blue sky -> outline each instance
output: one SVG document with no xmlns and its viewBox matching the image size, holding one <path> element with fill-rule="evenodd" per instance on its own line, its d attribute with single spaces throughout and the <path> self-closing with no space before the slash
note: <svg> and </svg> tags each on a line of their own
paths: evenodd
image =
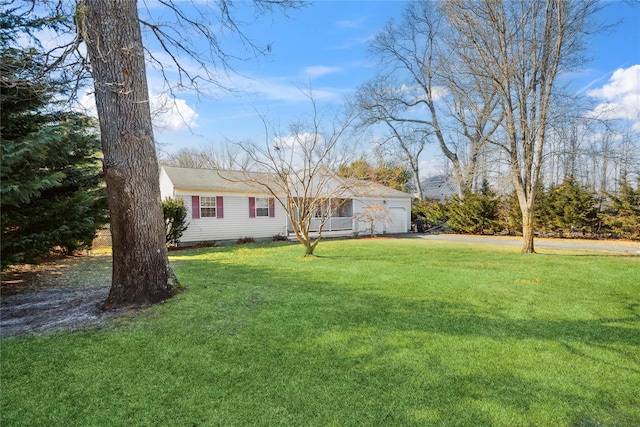
<svg viewBox="0 0 640 427">
<path fill-rule="evenodd" d="M 226 140 L 248 140 L 259 141 L 265 138 L 263 125 L 259 115 L 265 116 L 270 123 L 283 128 L 291 121 L 309 109 L 310 105 L 300 90 L 311 88 L 319 106 L 337 106 L 376 73 L 377 59 L 367 53 L 367 43 L 390 18 L 400 19 L 405 3 L 403 1 L 319 1 L 300 10 L 289 11 L 289 18 L 276 13 L 272 16 L 264 16 L 245 28 L 247 35 L 262 44 L 271 43 L 272 49 L 269 55 L 256 60 L 233 63 L 238 74 L 224 77 L 225 82 L 242 91 L 234 93 L 225 92 L 212 87 L 206 88 L 208 95 L 203 97 L 188 91 L 176 92 L 177 100 L 159 121 L 165 124 L 156 130 L 156 138 L 166 152 L 173 152 L 186 147 L 200 148 L 221 143 Z M 594 59 L 580 70 L 566 77 L 577 90 L 588 95 L 597 103 L 623 105 L 622 109 L 632 122 L 640 123 L 640 5 L 633 7 L 628 2 L 610 1 L 600 17 L 606 23 L 622 22 L 610 31 L 596 36 L 590 43 L 589 55 Z M 154 70 L 148 69 L 151 94 L 158 95 L 162 92 L 162 81 Z M 150 9 L 152 14 L 158 11 Z"/>
<path fill-rule="evenodd" d="M 264 138 L 264 129 L 259 115 L 265 116 L 270 123 L 276 123 L 285 128 L 289 122 L 309 109 L 310 103 L 302 92 L 310 88 L 319 105 L 339 105 L 360 85 L 375 74 L 376 59 L 367 55 L 367 42 L 390 18 L 400 16 L 405 3 L 400 1 L 320 1 L 299 10 L 291 11 L 288 18 L 277 14 L 272 17 L 265 16 L 246 29 L 246 33 L 260 43 L 270 43 L 273 49 L 269 55 L 250 61 L 233 63 L 239 75 L 230 78 L 231 83 L 244 92 L 230 93 L 213 89 L 213 97 L 198 97 L 192 94 L 181 94 L 198 117 L 189 122 L 196 125 L 176 132 L 157 132 L 156 138 L 168 152 L 185 147 L 198 147 L 223 141 L 249 139 L 258 141 Z"/>
</svg>

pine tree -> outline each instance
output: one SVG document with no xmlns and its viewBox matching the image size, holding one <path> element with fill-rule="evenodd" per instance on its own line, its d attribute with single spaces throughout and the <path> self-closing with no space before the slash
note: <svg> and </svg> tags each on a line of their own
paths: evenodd
<svg viewBox="0 0 640 427">
<path fill-rule="evenodd" d="M 614 233 L 624 237 L 637 240 L 640 239 L 640 179 L 638 183 L 638 188 L 634 189 L 627 180 L 627 176 L 623 176 L 618 193 L 610 196 L 611 200 L 611 205 L 606 211 L 603 217 L 604 224 Z"/>
<path fill-rule="evenodd" d="M 502 224 L 499 220 L 499 199 L 494 192 L 490 189 L 487 181 L 485 180 L 479 193 L 466 192 L 464 199 L 456 195 L 448 199 L 445 206 L 447 219 L 447 225 L 454 231 L 465 233 L 484 234 L 492 234 L 499 231 L 503 228 Z"/>
<path fill-rule="evenodd" d="M 63 84 L 52 79 L 44 73 L 39 54 L 35 49 L 18 49 L 9 46 L 8 40 L 4 35 L 1 39 L 0 132 L 1 141 L 0 160 L 2 167 L 0 175 L 1 187 L 2 269 L 13 263 L 32 263 L 56 246 L 68 253 L 77 249 L 90 246 L 97 229 L 108 221 L 106 195 L 100 168 L 99 150 L 100 144 L 93 130 L 95 126 L 89 118 L 76 113 L 57 111 L 53 98 L 64 88 Z"/>
<path fill-rule="evenodd" d="M 567 177 L 562 184 L 552 187 L 545 194 L 539 201 L 539 211 L 536 221 L 542 231 L 556 232 L 560 234 L 579 231 L 583 232 L 592 229 L 597 219 L 597 215 L 594 196 L 590 191 L 580 186 L 576 180 L 572 177 Z"/>
</svg>

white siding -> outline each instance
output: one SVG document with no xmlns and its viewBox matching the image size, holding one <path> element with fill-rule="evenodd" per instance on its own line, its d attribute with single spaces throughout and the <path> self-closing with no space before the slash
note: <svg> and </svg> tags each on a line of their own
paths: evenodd
<svg viewBox="0 0 640 427">
<path fill-rule="evenodd" d="M 160 173 L 160 183 L 161 199 L 163 200 L 174 197 L 174 187 L 170 179 L 162 167 Z"/>
<path fill-rule="evenodd" d="M 286 215 L 279 203 L 275 200 L 275 217 L 263 217 L 249 218 L 249 197 L 266 197 L 259 194 L 252 195 L 248 194 L 197 191 L 199 192 L 178 191 L 177 196 L 182 198 L 187 208 L 187 217 L 188 227 L 180 240 L 181 244 L 187 245 L 207 241 L 236 240 L 243 237 L 252 237 L 257 239 L 270 238 L 278 234 L 286 235 Z M 209 197 L 223 196 L 224 218 L 206 218 L 192 219 L 192 196 Z"/>
</svg>

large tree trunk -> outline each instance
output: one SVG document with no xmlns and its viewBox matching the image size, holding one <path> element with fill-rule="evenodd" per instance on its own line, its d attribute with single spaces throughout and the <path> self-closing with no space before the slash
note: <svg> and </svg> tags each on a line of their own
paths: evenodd
<svg viewBox="0 0 640 427">
<path fill-rule="evenodd" d="M 159 174 L 153 138 L 143 47 L 136 2 L 132 0 L 80 0 L 76 18 L 89 55 L 94 83 L 96 104 L 99 118 L 112 233 L 113 253 L 112 287 L 105 307 L 152 304 L 173 296 L 178 285 L 169 263 L 165 241 L 163 216 L 159 185 Z"/>
<path fill-rule="evenodd" d="M 535 188 L 527 188 L 521 180 L 516 179 L 514 182 L 522 217 L 522 226 L 523 240 L 522 253 L 535 253 L 534 240 L 535 211 L 536 193 Z M 515 173 L 512 169 L 512 175 Z"/>
<path fill-rule="evenodd" d="M 535 253 L 534 242 L 534 214 L 533 209 L 526 207 L 522 209 L 522 224 L 523 240 L 522 253 Z"/>
</svg>

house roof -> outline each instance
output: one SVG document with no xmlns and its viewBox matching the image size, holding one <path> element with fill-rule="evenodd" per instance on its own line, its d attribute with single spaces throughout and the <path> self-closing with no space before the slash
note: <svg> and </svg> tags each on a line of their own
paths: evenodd
<svg viewBox="0 0 640 427">
<path fill-rule="evenodd" d="M 254 182 L 260 178 L 260 174 L 251 172 L 222 170 L 163 166 L 162 168 L 170 179 L 174 187 L 183 190 L 227 191 L 238 191 L 243 192 L 261 190 Z"/>
<path fill-rule="evenodd" d="M 446 175 L 439 175 L 427 178 L 421 182 L 423 192 L 426 199 L 444 201 L 446 197 L 456 194 L 456 185 L 452 182 L 453 178 Z"/>
<path fill-rule="evenodd" d="M 238 192 L 254 192 L 265 193 L 265 188 L 258 182 L 276 181 L 276 175 L 268 173 L 190 168 L 168 166 L 162 166 L 163 169 L 176 189 L 185 190 L 192 190 Z M 399 191 L 374 182 L 352 179 L 346 179 L 333 175 L 337 185 L 345 184 L 348 189 L 347 193 L 353 197 L 382 198 L 412 198 L 410 194 Z"/>
<path fill-rule="evenodd" d="M 351 188 L 353 195 L 357 197 L 371 197 L 394 198 L 413 198 L 411 194 L 400 191 L 383 185 L 372 181 L 360 180 L 352 179 L 353 185 Z"/>
</svg>

